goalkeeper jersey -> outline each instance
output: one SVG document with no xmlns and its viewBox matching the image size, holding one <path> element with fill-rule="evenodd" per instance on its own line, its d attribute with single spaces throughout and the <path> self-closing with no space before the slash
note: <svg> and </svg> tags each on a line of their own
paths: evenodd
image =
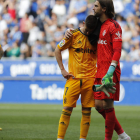
<svg viewBox="0 0 140 140">
<path fill-rule="evenodd" d="M 62 51 L 66 49 L 69 49 L 69 53 L 68 68 L 69 73 L 73 74 L 75 78 L 95 78 L 97 68 L 96 67 L 96 55 L 97 49 L 96 45 L 94 46 L 91 45 L 89 41 L 87 36 L 83 34 L 80 30 L 80 28 L 79 28 L 71 32 L 74 34 L 68 39 L 63 38 L 63 40 L 56 46 Z"/>
<path fill-rule="evenodd" d="M 97 73 L 96 78 L 103 78 L 106 74 L 108 70 L 112 60 L 114 52 L 113 45 L 114 42 L 122 42 L 122 31 L 120 26 L 115 20 L 111 19 L 107 19 L 102 25 L 100 31 L 100 32 L 97 48 Z M 115 73 L 118 79 L 119 82 L 120 80 L 120 75 L 121 73 L 120 69 L 120 65 L 119 62 L 115 70 L 114 75 Z"/>
</svg>

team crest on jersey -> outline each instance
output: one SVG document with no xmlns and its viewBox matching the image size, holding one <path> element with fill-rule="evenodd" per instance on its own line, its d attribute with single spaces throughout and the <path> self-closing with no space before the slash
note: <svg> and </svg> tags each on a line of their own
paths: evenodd
<svg viewBox="0 0 140 140">
<path fill-rule="evenodd" d="M 65 44 L 65 40 L 64 39 L 60 41 L 62 42 L 59 43 L 60 48 L 61 47 Z"/>
<path fill-rule="evenodd" d="M 106 34 L 106 30 L 104 30 L 102 35 L 104 36 Z"/>
<path fill-rule="evenodd" d="M 120 32 L 119 31 L 116 33 L 115 34 L 117 37 L 114 39 L 121 39 L 122 37 Z"/>
</svg>

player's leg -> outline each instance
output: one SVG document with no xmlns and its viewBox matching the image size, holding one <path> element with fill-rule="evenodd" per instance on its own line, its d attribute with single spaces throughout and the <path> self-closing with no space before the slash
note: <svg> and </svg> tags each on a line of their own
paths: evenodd
<svg viewBox="0 0 140 140">
<path fill-rule="evenodd" d="M 66 131 L 68 127 L 70 119 L 71 114 L 73 109 L 73 107 L 64 107 L 62 111 L 62 112 L 59 122 L 58 131 L 57 140 L 63 140 L 66 133 Z"/>
<path fill-rule="evenodd" d="M 114 105 L 114 101 L 111 99 L 107 99 L 103 100 L 103 107 L 105 111 L 105 140 L 111 140 L 112 138 L 115 125 L 115 116 Z"/>
<path fill-rule="evenodd" d="M 94 83 L 94 79 L 83 79 L 81 82 L 81 97 L 82 111 L 82 115 L 80 127 L 80 140 L 86 140 L 86 139 L 90 125 L 91 115 L 91 107 L 94 107 L 95 105 L 94 99 L 93 97 L 92 86 Z"/>
<path fill-rule="evenodd" d="M 118 135 L 119 139 L 117 140 L 125 140 L 127 137 L 128 140 L 132 140 L 131 139 L 124 131 L 118 120 L 117 119 L 115 115 L 115 125 L 114 129 Z M 99 113 L 104 117 L 105 120 L 106 117 L 105 109 L 103 109 L 103 101 L 101 100 L 95 100 L 95 108 L 98 112 Z"/>
<path fill-rule="evenodd" d="M 67 80 L 67 81 L 65 85 L 65 88 L 63 98 L 63 108 L 61 116 L 59 122 L 58 131 L 57 140 L 63 140 L 65 136 L 66 132 L 67 129 L 69 124 L 70 118 L 73 108 L 74 107 L 76 107 L 76 101 L 77 101 L 79 97 L 80 85 L 80 80 L 76 79 L 71 79 Z"/>
<path fill-rule="evenodd" d="M 82 107 L 82 115 L 80 127 L 80 140 L 86 140 L 86 139 L 90 125 L 91 115 L 91 108 L 86 108 Z"/>
<path fill-rule="evenodd" d="M 104 109 L 103 108 L 103 100 L 101 100 L 105 97 L 102 97 L 102 93 L 100 92 L 96 92 L 94 93 L 95 103 L 95 107 L 98 112 L 105 118 L 106 118 L 106 114 Z M 115 115 L 115 125 L 114 129 L 117 133 L 120 139 L 120 137 L 122 137 L 127 138 L 125 137 L 129 138 L 128 140 L 130 140 L 130 138 L 126 133 L 124 131 L 116 117 Z M 101 84 L 101 80 L 99 77 L 97 80 L 96 78 L 95 84 Z M 117 85 L 116 83 L 116 87 L 117 91 L 115 92 L 119 92 L 120 91 L 119 84 L 120 86 L 119 82 Z"/>
</svg>

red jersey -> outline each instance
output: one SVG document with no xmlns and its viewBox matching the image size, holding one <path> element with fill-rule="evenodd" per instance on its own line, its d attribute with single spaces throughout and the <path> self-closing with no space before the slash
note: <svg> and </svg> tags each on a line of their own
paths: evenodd
<svg viewBox="0 0 140 140">
<path fill-rule="evenodd" d="M 100 31 L 100 33 L 97 48 L 97 71 L 96 78 L 103 78 L 106 74 L 113 59 L 113 57 L 115 50 L 113 44 L 115 42 L 122 42 L 122 31 L 120 26 L 115 20 L 111 19 L 107 19 L 102 25 Z M 117 81 L 120 81 L 120 76 L 121 72 L 120 69 L 120 65 L 119 62 L 116 68 L 114 73 L 117 77 Z M 119 48 L 121 52 L 121 47 L 119 47 Z"/>
</svg>

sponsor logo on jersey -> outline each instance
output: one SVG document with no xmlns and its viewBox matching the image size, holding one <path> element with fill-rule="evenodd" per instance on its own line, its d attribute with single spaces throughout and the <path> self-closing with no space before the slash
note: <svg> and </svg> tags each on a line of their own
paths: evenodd
<svg viewBox="0 0 140 140">
<path fill-rule="evenodd" d="M 61 42 L 59 44 L 60 48 L 61 47 L 65 44 L 65 39 L 61 40 Z"/>
<path fill-rule="evenodd" d="M 82 43 L 79 39 L 78 44 L 82 44 Z"/>
<path fill-rule="evenodd" d="M 79 48 L 75 49 L 75 52 L 80 53 L 80 52 L 85 53 L 90 53 L 91 55 L 91 53 L 95 54 L 96 52 L 96 50 L 92 50 L 88 48 L 84 49 L 82 48 Z"/>
<path fill-rule="evenodd" d="M 116 33 L 114 34 L 118 37 L 115 37 L 115 39 L 121 39 L 122 37 L 120 32 L 119 31 Z"/>
<path fill-rule="evenodd" d="M 102 35 L 104 36 L 106 34 L 106 30 L 104 30 Z"/>
<path fill-rule="evenodd" d="M 103 44 L 107 45 L 107 40 L 103 40 L 99 39 L 98 44 Z"/>
</svg>

